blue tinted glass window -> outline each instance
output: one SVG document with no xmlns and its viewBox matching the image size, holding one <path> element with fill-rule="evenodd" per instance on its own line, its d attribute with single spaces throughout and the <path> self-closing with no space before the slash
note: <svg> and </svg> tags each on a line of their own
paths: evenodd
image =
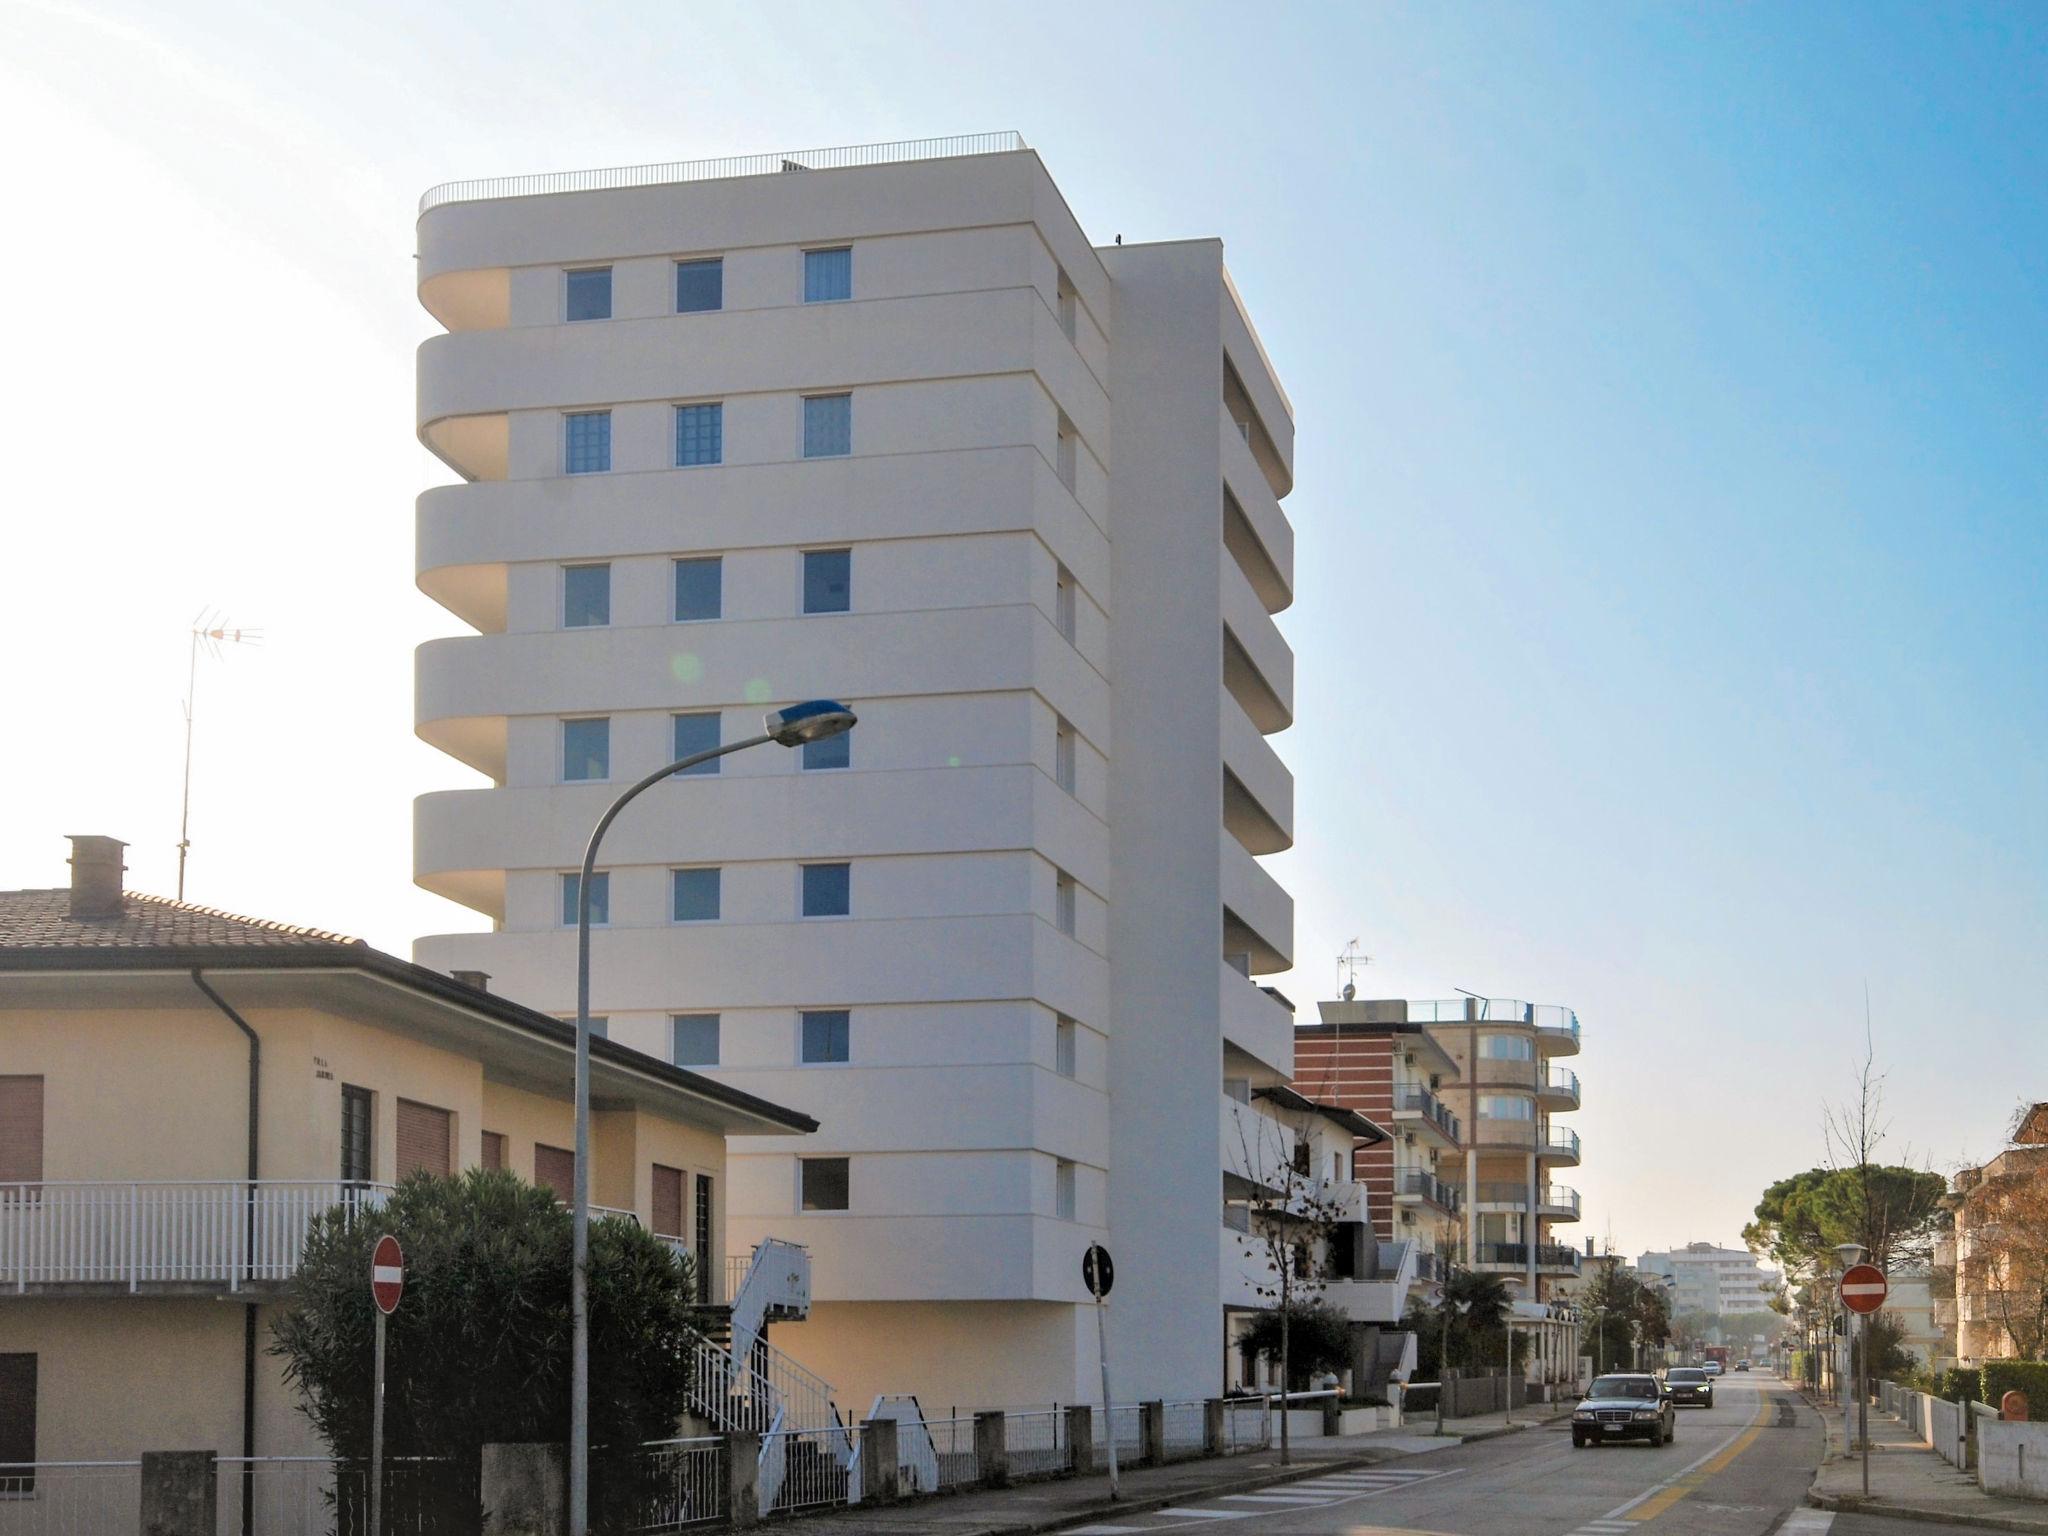
<svg viewBox="0 0 2048 1536">
<path fill-rule="evenodd" d="M 803 612 L 808 613 L 833 613 L 850 611 L 850 549 L 806 551 L 803 557 Z"/>
<path fill-rule="evenodd" d="M 719 1061 L 720 1016 L 716 1013 L 672 1015 L 672 1064 L 681 1067 L 717 1066 Z"/>
<path fill-rule="evenodd" d="M 674 616 L 677 622 L 719 619 L 722 612 L 722 557 L 697 557 L 674 560 L 675 605 Z"/>
<path fill-rule="evenodd" d="M 804 255 L 805 303 L 846 300 L 852 298 L 852 254 L 850 246 L 832 249 L 807 251 Z"/>
<path fill-rule="evenodd" d="M 804 865 L 802 869 L 802 915 L 806 917 L 842 916 L 850 914 L 850 865 L 845 863 Z"/>
<path fill-rule="evenodd" d="M 605 267 L 572 271 L 567 274 L 567 318 L 570 322 L 610 318 L 612 313 L 612 269 Z"/>
<path fill-rule="evenodd" d="M 850 455 L 851 451 L 851 394 L 835 394 L 804 397 L 803 457 L 810 458 Z"/>
<path fill-rule="evenodd" d="M 609 718 L 604 718 L 566 720 L 562 722 L 562 776 L 565 781 L 603 780 L 609 778 Z"/>
<path fill-rule="evenodd" d="M 850 1061 L 850 1014 L 848 1010 L 808 1010 L 801 1013 L 802 1035 L 802 1061 L 807 1064 L 828 1063 L 845 1063 Z"/>
<path fill-rule="evenodd" d="M 842 733 L 835 736 L 805 742 L 802 747 L 802 766 L 804 770 L 845 768 L 850 766 L 850 753 L 851 733 Z"/>
<path fill-rule="evenodd" d="M 676 440 L 675 461 L 678 466 L 715 465 L 722 462 L 722 402 L 677 406 L 675 412 Z"/>
<path fill-rule="evenodd" d="M 611 466 L 611 412 L 571 413 L 565 417 L 565 471 L 570 474 L 590 473 L 608 471 Z"/>
<path fill-rule="evenodd" d="M 690 755 L 715 748 L 721 744 L 721 717 L 716 711 L 673 715 L 673 759 L 678 760 Z M 682 771 L 675 776 L 715 775 L 719 772 L 721 759 L 714 758 Z"/>
<path fill-rule="evenodd" d="M 722 257 L 677 262 L 675 266 L 676 278 L 676 309 L 677 313 L 716 311 L 722 308 Z"/>
<path fill-rule="evenodd" d="M 608 923 L 608 872 L 596 872 L 591 881 L 590 916 L 593 926 Z M 561 918 L 564 925 L 574 927 L 578 920 L 578 890 L 581 876 L 572 873 L 561 875 Z"/>
<path fill-rule="evenodd" d="M 563 581 L 563 623 L 565 627 L 608 626 L 610 618 L 610 568 L 608 564 L 565 566 Z"/>
<path fill-rule="evenodd" d="M 720 915 L 720 869 L 714 867 L 672 870 L 672 918 L 678 922 L 699 922 L 716 920 Z"/>
</svg>

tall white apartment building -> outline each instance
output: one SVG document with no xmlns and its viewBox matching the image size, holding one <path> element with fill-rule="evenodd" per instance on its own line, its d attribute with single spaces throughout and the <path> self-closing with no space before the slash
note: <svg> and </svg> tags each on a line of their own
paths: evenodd
<svg viewBox="0 0 2048 1536">
<path fill-rule="evenodd" d="M 1291 1010 L 1249 979 L 1290 964 L 1292 901 L 1257 860 L 1292 842 L 1292 777 L 1266 739 L 1290 724 L 1293 658 L 1272 617 L 1291 601 L 1291 410 L 1212 240 L 1093 246 L 1035 155 L 1012 134 L 441 187 L 427 194 L 418 226 L 420 301 L 445 328 L 418 353 L 418 433 L 461 479 L 418 500 L 418 585 L 473 632 L 424 644 L 417 658 L 417 732 L 487 781 L 417 802 L 415 879 L 491 918 L 491 931 L 420 939 L 422 963 L 493 974 L 493 989 L 559 1014 L 573 1009 L 573 873 L 596 817 L 623 786 L 693 747 L 754 733 L 762 709 L 816 695 L 847 700 L 861 717 L 851 735 L 794 752 L 767 746 L 649 791 L 610 832 L 599 867 L 593 998 L 610 1037 L 812 1114 L 818 1135 L 737 1143 L 705 1224 L 738 1253 L 772 1230 L 811 1248 L 816 1305 L 775 1339 L 860 1411 L 878 1390 L 960 1405 L 1075 1400 L 1095 1393 L 1095 1338 L 1080 1257 L 1096 1241 L 1115 1255 L 1111 1369 L 1119 1398 L 1216 1392 L 1225 1381 L 1224 1076 L 1283 1082 L 1292 1070 Z"/>
<path fill-rule="evenodd" d="M 1774 1289 L 1780 1277 L 1778 1271 L 1765 1268 L 1749 1250 L 1724 1248 L 1709 1242 L 1693 1242 L 1682 1248 L 1642 1254 L 1637 1266 L 1645 1273 L 1671 1276 L 1676 1282 L 1672 1297 L 1673 1312 L 1696 1311 L 1729 1315 L 1766 1311 L 1769 1288 Z"/>
</svg>

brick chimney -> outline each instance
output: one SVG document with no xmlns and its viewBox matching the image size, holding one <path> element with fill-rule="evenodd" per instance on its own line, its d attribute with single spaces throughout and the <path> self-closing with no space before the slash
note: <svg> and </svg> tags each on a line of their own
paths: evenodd
<svg viewBox="0 0 2048 1536">
<path fill-rule="evenodd" d="M 479 970 L 463 969 L 455 969 L 450 972 L 451 979 L 480 992 L 488 992 L 489 974 Z"/>
<path fill-rule="evenodd" d="M 127 845 L 118 839 L 93 835 L 68 835 L 72 844 L 69 916 L 74 919 L 97 919 L 119 917 L 125 911 L 123 895 L 123 851 Z"/>
</svg>

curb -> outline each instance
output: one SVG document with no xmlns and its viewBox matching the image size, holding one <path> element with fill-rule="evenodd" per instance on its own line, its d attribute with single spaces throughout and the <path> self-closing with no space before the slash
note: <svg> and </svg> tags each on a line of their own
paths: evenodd
<svg viewBox="0 0 2048 1536">
<path fill-rule="evenodd" d="M 1805 1500 L 1809 1506 L 1840 1512 L 1860 1513 L 1921 1523 L 2027 1533 L 2048 1533 L 2048 1520 L 1957 1512 L 1903 1503 L 1874 1496 L 1822 1494 L 1810 1486 Z"/>
</svg>

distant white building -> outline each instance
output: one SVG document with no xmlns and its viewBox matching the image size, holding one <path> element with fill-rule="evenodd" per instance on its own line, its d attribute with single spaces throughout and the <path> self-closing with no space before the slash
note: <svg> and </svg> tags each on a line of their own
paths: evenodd
<svg viewBox="0 0 2048 1536">
<path fill-rule="evenodd" d="M 753 750 L 651 789 L 608 836 L 594 881 L 593 1003 L 612 1040 L 814 1115 L 819 1135 L 749 1139 L 697 1215 L 736 1255 L 772 1233 L 805 1243 L 815 1259 L 815 1308 L 776 1340 L 853 1406 L 884 1390 L 972 1406 L 1077 1400 L 1097 1391 L 1096 1328 L 1081 1257 L 1097 1241 L 1114 1254 L 1113 1379 L 1129 1398 L 1211 1396 L 1239 1366 L 1225 1335 L 1247 1283 L 1224 1191 L 1239 1111 L 1293 1073 L 1292 1009 L 1253 980 L 1292 965 L 1293 901 L 1259 860 L 1292 844 L 1293 778 L 1267 739 L 1291 723 L 1294 658 L 1273 617 L 1292 602 L 1292 411 L 1212 239 L 1093 246 L 1033 152 L 1002 135 L 442 186 L 418 220 L 419 297 L 444 329 L 418 352 L 418 433 L 460 479 L 419 498 L 418 586 L 468 629 L 419 649 L 417 733 L 482 776 L 476 786 L 423 796 L 415 808 L 415 879 L 490 919 L 490 931 L 421 937 L 423 964 L 495 974 L 495 989 L 558 1015 L 574 1007 L 576 870 L 593 822 L 620 789 L 685 752 L 754 734 L 764 708 L 829 695 L 859 712 L 857 731 L 797 752 Z"/>
<path fill-rule="evenodd" d="M 1673 1277 L 1672 1312 L 1694 1311 L 1727 1315 L 1765 1311 L 1768 1299 L 1780 1282 L 1779 1272 L 1765 1267 L 1749 1250 L 1724 1248 L 1710 1242 L 1691 1242 L 1682 1249 L 1643 1253 L 1637 1264 L 1642 1272 Z"/>
</svg>

